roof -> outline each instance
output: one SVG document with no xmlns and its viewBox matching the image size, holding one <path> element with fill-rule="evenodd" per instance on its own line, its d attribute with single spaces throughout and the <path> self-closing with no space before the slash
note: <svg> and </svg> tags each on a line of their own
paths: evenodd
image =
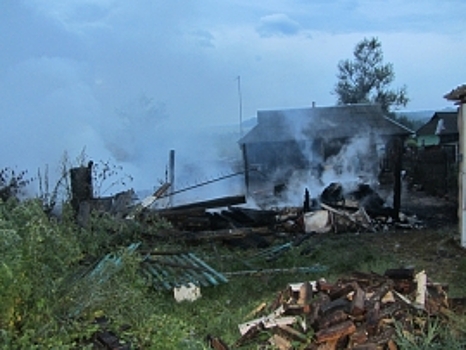
<svg viewBox="0 0 466 350">
<path fill-rule="evenodd" d="M 417 130 L 416 133 L 418 136 L 431 135 L 439 135 L 458 134 L 458 127 L 457 120 L 458 114 L 455 110 L 451 112 L 435 112 L 431 119 Z"/>
<path fill-rule="evenodd" d="M 329 139 L 348 138 L 363 133 L 374 131 L 379 135 L 385 136 L 396 135 L 409 135 L 415 132 L 385 116 L 380 106 L 371 104 L 354 104 L 348 105 L 325 107 L 315 107 L 292 109 L 258 111 L 257 116 L 258 124 L 238 142 L 241 144 L 246 143 L 275 142 L 295 140 L 302 140 L 311 138 L 322 137 Z"/>
<path fill-rule="evenodd" d="M 463 102 L 466 100 L 466 84 L 463 84 L 452 90 L 443 97 L 447 99 L 447 100 Z"/>
</svg>

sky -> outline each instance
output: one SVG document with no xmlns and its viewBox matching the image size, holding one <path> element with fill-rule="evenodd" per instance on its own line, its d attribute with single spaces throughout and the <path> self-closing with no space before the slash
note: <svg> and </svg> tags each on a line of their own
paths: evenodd
<svg viewBox="0 0 466 350">
<path fill-rule="evenodd" d="M 335 105 L 336 97 L 332 92 L 335 85 L 338 61 L 352 58 L 353 47 L 364 38 L 376 37 L 381 41 L 385 62 L 393 64 L 396 77 L 392 87 L 406 86 L 410 100 L 406 110 L 435 110 L 453 106 L 442 96 L 465 81 L 466 33 L 466 2 L 462 0 L 200 0 L 0 0 L 0 115 L 3 130 L 0 166 L 27 169 L 33 174 L 46 165 L 57 169 L 65 151 L 71 159 L 84 152 L 95 160 L 111 160 L 123 165 L 134 178 L 138 187 L 148 187 L 164 176 L 169 150 L 175 148 L 179 162 L 184 159 L 202 168 L 203 162 L 219 156 L 216 147 L 207 141 L 210 130 L 219 126 L 232 125 L 255 116 L 258 110 L 307 107 L 314 102 L 318 106 Z M 216 176 L 225 170 L 220 169 L 199 175 L 201 183 L 207 176 Z"/>
</svg>

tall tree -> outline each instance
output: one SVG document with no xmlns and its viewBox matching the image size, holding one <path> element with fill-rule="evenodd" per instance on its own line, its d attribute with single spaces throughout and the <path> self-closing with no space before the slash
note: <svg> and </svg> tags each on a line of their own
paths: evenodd
<svg viewBox="0 0 466 350">
<path fill-rule="evenodd" d="M 393 68 L 393 64 L 389 63 L 383 64 L 383 54 L 381 42 L 376 38 L 364 38 L 361 42 L 357 43 L 353 52 L 354 56 L 353 60 L 343 60 L 339 62 L 337 75 L 338 81 L 334 89 L 338 99 L 337 104 L 366 103 L 378 103 L 384 111 L 388 112 L 401 106 L 405 106 L 409 102 L 405 85 L 399 89 L 391 89 L 390 85 L 394 81 L 395 75 Z"/>
</svg>

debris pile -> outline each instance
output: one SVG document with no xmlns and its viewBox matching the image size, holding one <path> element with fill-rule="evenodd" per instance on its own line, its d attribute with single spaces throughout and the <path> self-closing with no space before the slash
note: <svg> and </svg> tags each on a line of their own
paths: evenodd
<svg viewBox="0 0 466 350">
<path fill-rule="evenodd" d="M 368 185 L 359 185 L 356 190 L 349 193 L 343 193 L 342 185 L 332 182 L 322 193 L 318 199 L 310 199 L 308 190 L 306 190 L 303 206 L 265 209 L 255 209 L 238 206 L 246 203 L 245 196 L 226 197 L 164 209 L 153 209 L 145 211 L 139 219 L 151 221 L 154 216 L 165 219 L 172 224 L 172 229 L 161 233 L 160 238 L 170 237 L 186 241 L 197 242 L 217 240 L 229 243 L 237 243 L 241 241 L 247 246 L 264 248 L 272 241 L 263 237 L 273 237 L 286 235 L 294 236 L 306 233 L 378 232 L 396 228 L 411 229 L 422 228 L 422 222 L 415 217 L 399 213 L 397 218 L 393 218 L 393 209 L 385 205 L 382 198 Z"/>
<path fill-rule="evenodd" d="M 254 313 L 254 318 L 261 313 L 265 315 L 239 325 L 241 336 L 233 346 L 238 347 L 264 341 L 262 336 L 265 332 L 271 335 L 265 342 L 279 349 L 398 349 L 396 342 L 397 326 L 406 334 L 414 336 L 426 327 L 430 317 L 446 317 L 449 312 L 449 303 L 445 286 L 429 281 L 423 271 L 415 275 L 413 269 L 390 269 L 383 274 L 355 272 L 351 276 L 339 279 L 336 283 L 330 283 L 323 280 L 292 284 L 279 294 L 265 313 L 266 306 L 262 304 Z"/>
</svg>

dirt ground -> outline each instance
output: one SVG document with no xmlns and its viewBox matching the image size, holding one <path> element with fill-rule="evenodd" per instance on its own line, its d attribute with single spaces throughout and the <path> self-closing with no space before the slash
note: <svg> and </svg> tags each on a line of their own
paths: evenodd
<svg viewBox="0 0 466 350">
<path fill-rule="evenodd" d="M 387 232 L 372 234 L 365 236 L 365 241 L 382 249 L 387 254 L 394 257 L 399 263 L 399 267 L 413 266 L 417 271 L 424 270 L 433 282 L 448 283 L 452 286 L 451 293 L 457 292 L 459 287 L 457 278 L 459 265 L 466 263 L 466 249 L 461 247 L 457 210 L 457 198 L 453 196 L 437 197 L 430 196 L 421 191 L 412 191 L 403 193 L 401 204 L 401 212 L 411 215 L 416 215 L 423 223 L 423 227 L 419 229 L 401 229 L 391 230 Z"/>
</svg>

